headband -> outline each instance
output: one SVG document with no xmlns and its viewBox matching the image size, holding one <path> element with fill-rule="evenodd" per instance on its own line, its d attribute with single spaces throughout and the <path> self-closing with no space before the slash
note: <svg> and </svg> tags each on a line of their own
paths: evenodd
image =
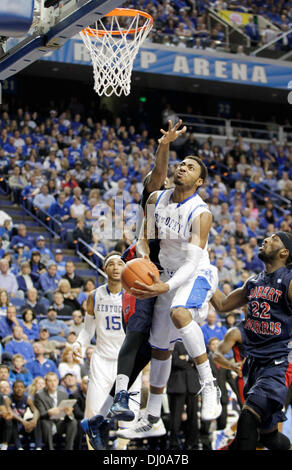
<svg viewBox="0 0 292 470">
<path fill-rule="evenodd" d="M 281 240 L 286 249 L 288 249 L 290 256 L 292 256 L 292 237 L 290 233 L 282 231 L 278 231 L 280 232 L 276 232 L 276 234 Z"/>
<path fill-rule="evenodd" d="M 121 257 L 122 256 L 116 255 L 118 254 L 114 254 L 110 256 L 109 256 L 104 265 L 104 267 L 105 269 L 107 265 L 110 260 L 114 259 L 118 259 L 122 261 L 124 264 L 124 262 Z"/>
</svg>

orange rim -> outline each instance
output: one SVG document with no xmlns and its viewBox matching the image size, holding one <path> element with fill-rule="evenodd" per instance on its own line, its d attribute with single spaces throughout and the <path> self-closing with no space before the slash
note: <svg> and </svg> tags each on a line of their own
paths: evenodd
<svg viewBox="0 0 292 470">
<path fill-rule="evenodd" d="M 120 30 L 122 31 L 116 30 L 110 31 L 100 30 L 88 27 L 83 29 L 81 32 L 90 36 L 94 37 L 98 36 L 111 35 L 134 34 L 146 28 L 144 24 L 143 26 L 129 30 Z M 120 8 L 116 8 L 110 12 L 105 15 L 105 17 L 119 16 L 123 16 L 134 17 L 138 15 L 142 16 L 150 20 L 149 26 L 152 26 L 153 22 L 152 16 L 146 12 L 138 10 L 132 9 Z"/>
</svg>

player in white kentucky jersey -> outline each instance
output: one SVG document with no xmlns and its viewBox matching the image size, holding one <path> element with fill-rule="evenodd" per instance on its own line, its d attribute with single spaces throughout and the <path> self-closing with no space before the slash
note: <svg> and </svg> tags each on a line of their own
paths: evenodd
<svg viewBox="0 0 292 470">
<path fill-rule="evenodd" d="M 174 179 L 175 189 L 155 192 L 148 198 L 146 216 L 144 220 L 144 232 L 137 244 L 136 253 L 142 257 L 149 257 L 148 239 L 157 237 L 160 241 L 159 261 L 164 270 L 159 280 L 152 274 L 154 282 L 151 287 L 136 281 L 137 288 L 131 289 L 133 295 L 140 299 L 157 296 L 149 341 L 152 347 L 152 354 L 150 374 L 150 396 L 147 407 L 148 416 L 137 423 L 136 427 L 118 432 L 120 437 L 135 438 L 140 437 L 158 421 L 161 410 L 162 394 L 169 376 L 171 364 L 170 357 L 176 340 L 182 339 L 189 355 L 194 361 L 198 370 L 202 387 L 202 400 L 201 419 L 206 420 L 216 419 L 221 414 L 220 392 L 214 381 L 207 355 L 202 331 L 198 323 L 206 318 L 208 311 L 208 303 L 216 289 L 218 282 L 217 269 L 210 264 L 207 248 L 209 232 L 212 224 L 212 217 L 208 206 L 196 192 L 207 178 L 207 168 L 199 158 L 191 156 L 185 158 L 177 167 Z M 150 220 L 154 223 L 149 226 Z"/>
<path fill-rule="evenodd" d="M 88 421 L 87 419 L 99 414 L 106 399 L 115 381 L 117 373 L 117 364 L 118 354 L 125 337 L 125 333 L 122 326 L 122 296 L 121 273 L 125 265 L 121 258 L 120 253 L 116 252 L 111 252 L 106 257 L 104 261 L 104 270 L 108 277 L 107 283 L 97 288 L 89 294 L 87 302 L 87 312 L 85 316 L 84 326 L 73 346 L 73 353 L 76 358 L 81 358 L 84 354 L 85 350 L 95 333 L 96 335 L 96 345 L 93 352 L 90 363 L 89 381 L 87 389 L 85 413 L 85 423 L 87 426 Z M 103 432 L 99 443 L 94 442 L 94 448 L 104 449 L 105 445 L 106 435 L 109 423 L 106 421 L 103 427 Z M 141 377 L 138 377 L 131 389 L 133 390 L 137 387 L 139 392 L 141 385 Z M 134 401 L 132 402 L 133 411 L 138 411 L 137 407 Z"/>
</svg>

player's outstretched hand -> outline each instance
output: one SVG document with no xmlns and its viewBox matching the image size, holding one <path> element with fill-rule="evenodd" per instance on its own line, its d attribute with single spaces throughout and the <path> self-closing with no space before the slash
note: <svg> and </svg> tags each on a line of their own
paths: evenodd
<svg viewBox="0 0 292 470">
<path fill-rule="evenodd" d="M 153 280 L 153 284 L 149 286 L 145 284 L 138 281 L 135 281 L 135 286 L 136 284 L 137 288 L 130 288 L 132 295 L 139 299 L 144 299 L 158 296 L 168 291 L 169 290 L 169 286 L 158 278 L 154 273 L 149 271 L 149 273 Z"/>
<path fill-rule="evenodd" d="M 158 141 L 161 144 L 167 144 L 174 141 L 179 137 L 186 132 L 187 128 L 185 125 L 182 129 L 178 130 L 182 123 L 182 119 L 178 119 L 180 120 L 175 124 L 174 128 L 171 120 L 167 121 L 169 126 L 167 131 L 160 129 L 160 130 L 163 135 Z"/>
</svg>

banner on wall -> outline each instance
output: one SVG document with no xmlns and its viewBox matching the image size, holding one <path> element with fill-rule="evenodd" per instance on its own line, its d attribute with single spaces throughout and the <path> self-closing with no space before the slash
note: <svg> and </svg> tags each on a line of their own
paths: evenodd
<svg viewBox="0 0 292 470">
<path fill-rule="evenodd" d="M 287 84 L 292 78 L 292 65 L 274 65 L 275 61 L 262 61 L 249 58 L 246 55 L 241 57 L 228 55 L 219 55 L 217 51 L 213 54 L 205 54 L 204 51 L 188 49 L 184 50 L 164 47 L 156 47 L 151 44 L 151 46 L 142 46 L 135 60 L 133 70 L 137 72 L 141 72 L 164 75 L 170 75 L 198 79 L 214 80 L 236 84 L 242 84 L 287 89 Z M 91 61 L 89 52 L 81 40 L 71 39 L 61 48 L 44 56 L 42 60 L 84 65 L 91 65 Z"/>
<path fill-rule="evenodd" d="M 246 13 L 234 11 L 224 10 L 220 10 L 218 13 L 220 17 L 226 21 L 231 24 L 235 24 L 238 26 L 245 26 L 254 15 Z"/>
</svg>

